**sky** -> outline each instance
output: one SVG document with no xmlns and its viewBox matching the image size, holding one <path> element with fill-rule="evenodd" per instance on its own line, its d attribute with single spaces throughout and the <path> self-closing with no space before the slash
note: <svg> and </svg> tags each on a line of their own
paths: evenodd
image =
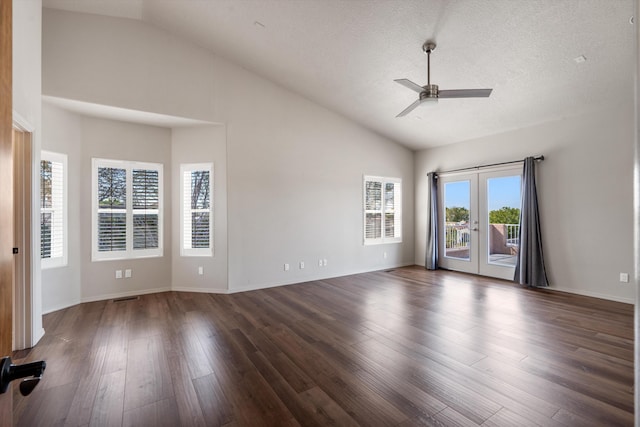
<svg viewBox="0 0 640 427">
<path fill-rule="evenodd" d="M 507 177 L 489 178 L 488 183 L 489 210 L 496 210 L 505 206 L 519 208 L 520 206 L 520 176 L 511 176 Z M 448 207 L 464 207 L 469 209 L 469 201 L 470 181 L 458 181 L 445 184 L 445 205 Z"/>
</svg>

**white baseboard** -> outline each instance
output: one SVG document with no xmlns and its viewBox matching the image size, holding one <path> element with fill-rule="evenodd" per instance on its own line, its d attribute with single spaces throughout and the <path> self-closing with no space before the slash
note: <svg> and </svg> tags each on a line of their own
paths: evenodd
<svg viewBox="0 0 640 427">
<path fill-rule="evenodd" d="M 35 337 L 34 335 L 32 342 L 33 340 L 31 347 L 33 347 L 44 337 L 45 333 L 45 329 L 43 328 L 41 328 L 36 335 Z"/>
<path fill-rule="evenodd" d="M 401 263 L 401 264 L 385 266 L 384 268 L 376 269 L 366 269 L 351 271 L 336 272 L 326 276 L 320 276 L 298 277 L 290 281 L 284 282 L 279 281 L 277 282 L 269 282 L 242 287 L 233 288 L 227 292 L 231 294 L 234 293 L 245 292 L 276 287 L 323 280 L 327 280 L 333 278 L 341 277 L 378 271 L 381 271 L 415 265 L 412 263 Z"/>
<path fill-rule="evenodd" d="M 168 287 L 164 288 L 160 288 L 139 290 L 135 290 L 117 293 L 101 295 L 83 298 L 81 299 L 81 303 L 93 302 L 114 299 L 134 296 L 141 295 L 158 293 L 171 291 L 172 289 Z"/>
<path fill-rule="evenodd" d="M 580 290 L 566 288 L 554 287 L 550 287 L 546 288 L 541 288 L 555 291 L 569 293 L 578 295 L 590 297 L 612 301 L 630 304 L 635 306 L 635 299 L 631 298 L 627 298 L 608 295 L 602 294 L 595 292 Z"/>
<path fill-rule="evenodd" d="M 602 299 L 630 304 L 635 305 L 635 298 L 627 298 L 614 296 L 600 293 L 576 289 L 564 288 L 551 286 L 546 288 L 541 288 L 560 292 L 564 292 L 579 295 Z M 414 264 L 424 267 L 424 262 L 421 264 Z"/>
<path fill-rule="evenodd" d="M 57 311 L 71 307 L 79 304 L 83 301 L 79 300 L 77 300 L 72 302 L 66 303 L 43 310 L 42 314 L 44 315 Z"/>
<path fill-rule="evenodd" d="M 172 286 L 171 291 L 182 292 L 204 293 L 213 294 L 229 294 L 230 292 L 226 289 L 205 288 L 185 287 L 173 287 Z"/>
</svg>

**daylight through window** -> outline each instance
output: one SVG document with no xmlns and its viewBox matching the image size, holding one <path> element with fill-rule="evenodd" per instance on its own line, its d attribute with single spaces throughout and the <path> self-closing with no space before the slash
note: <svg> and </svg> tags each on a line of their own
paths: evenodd
<svg viewBox="0 0 640 427">
<path fill-rule="evenodd" d="M 364 176 L 364 244 L 394 243 L 402 241 L 401 212 L 401 179 L 397 178 L 391 178 Z"/>
<path fill-rule="evenodd" d="M 40 174 L 40 208 L 41 250 L 42 268 L 47 268 L 63 266 L 67 264 L 66 221 L 66 176 L 67 155 L 44 151 L 41 153 Z"/>
<path fill-rule="evenodd" d="M 92 256 L 94 260 L 136 258 L 162 255 L 162 164 L 157 164 L 98 159 L 93 159 L 93 204 L 94 208 L 93 223 L 94 236 Z"/>
<path fill-rule="evenodd" d="M 181 165 L 181 198 L 182 202 L 181 217 L 181 256 L 211 256 L 213 252 L 212 238 L 213 234 L 212 208 L 211 202 L 213 183 L 213 168 L 211 163 L 206 164 L 187 164 Z"/>
</svg>

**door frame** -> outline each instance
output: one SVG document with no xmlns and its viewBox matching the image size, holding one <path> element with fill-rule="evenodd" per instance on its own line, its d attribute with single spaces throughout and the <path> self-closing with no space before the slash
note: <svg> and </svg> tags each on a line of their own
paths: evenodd
<svg viewBox="0 0 640 427">
<path fill-rule="evenodd" d="M 14 247 L 19 248 L 19 253 L 14 256 L 14 281 L 13 350 L 19 350 L 31 347 L 32 329 L 33 259 L 34 255 L 32 233 L 34 229 L 33 225 L 32 204 L 34 186 L 32 182 L 33 176 L 33 135 L 34 127 L 13 110 L 13 132 L 19 133 L 21 139 L 13 141 L 14 179 Z"/>
</svg>

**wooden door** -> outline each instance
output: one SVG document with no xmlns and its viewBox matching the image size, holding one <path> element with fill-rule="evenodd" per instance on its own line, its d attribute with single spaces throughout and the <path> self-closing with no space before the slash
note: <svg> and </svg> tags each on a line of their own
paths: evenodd
<svg viewBox="0 0 640 427">
<path fill-rule="evenodd" d="M 7 356 L 11 354 L 12 346 L 13 318 L 13 256 L 12 252 L 14 236 L 13 221 L 13 165 L 12 140 L 12 0 L 0 0 L 0 356 Z M 0 426 L 11 426 L 13 419 L 12 394 L 11 390 L 0 395 Z"/>
</svg>

